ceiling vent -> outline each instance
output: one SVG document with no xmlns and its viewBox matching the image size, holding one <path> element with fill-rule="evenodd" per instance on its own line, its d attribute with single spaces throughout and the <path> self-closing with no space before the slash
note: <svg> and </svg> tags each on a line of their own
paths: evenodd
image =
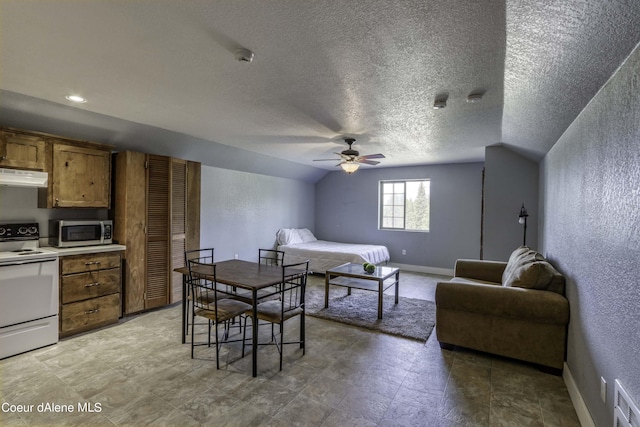
<svg viewBox="0 0 640 427">
<path fill-rule="evenodd" d="M 476 103 L 480 102 L 483 96 L 483 94 L 479 93 L 469 94 L 466 101 L 469 103 Z"/>
<path fill-rule="evenodd" d="M 436 99 L 433 106 L 433 109 L 442 109 L 446 107 L 446 99 Z"/>
</svg>

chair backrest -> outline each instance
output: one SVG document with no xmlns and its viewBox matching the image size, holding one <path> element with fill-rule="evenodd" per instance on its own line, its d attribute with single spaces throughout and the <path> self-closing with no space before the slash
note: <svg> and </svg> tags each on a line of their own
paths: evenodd
<svg viewBox="0 0 640 427">
<path fill-rule="evenodd" d="M 196 259 L 188 259 L 189 271 L 188 280 L 194 307 L 196 309 L 215 310 L 216 280 L 216 265 L 209 262 L 202 262 Z"/>
<path fill-rule="evenodd" d="M 185 250 L 184 254 L 185 258 L 185 266 L 189 267 L 189 261 L 194 260 L 204 264 L 205 263 L 213 264 L 214 260 L 214 248 L 200 248 L 202 249 Z"/>
<path fill-rule="evenodd" d="M 304 309 L 305 294 L 307 281 L 307 277 L 309 272 L 309 260 L 299 263 L 284 265 L 282 267 L 282 272 L 283 276 L 281 292 L 282 310 L 283 319 L 287 317 L 286 313 L 299 311 Z"/>
<path fill-rule="evenodd" d="M 284 251 L 277 250 L 273 249 L 259 249 L 259 262 L 260 264 L 280 266 L 283 265 L 284 257 Z"/>
</svg>

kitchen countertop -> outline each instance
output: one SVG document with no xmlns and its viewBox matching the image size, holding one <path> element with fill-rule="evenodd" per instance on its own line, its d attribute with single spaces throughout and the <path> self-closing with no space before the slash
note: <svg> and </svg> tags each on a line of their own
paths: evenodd
<svg viewBox="0 0 640 427">
<path fill-rule="evenodd" d="M 87 246 L 67 248 L 47 247 L 42 247 L 49 250 L 57 252 L 59 256 L 76 255 L 81 254 L 96 253 L 118 251 L 124 251 L 126 248 L 126 246 L 117 244 L 109 244 L 107 245 L 103 245 Z"/>
</svg>

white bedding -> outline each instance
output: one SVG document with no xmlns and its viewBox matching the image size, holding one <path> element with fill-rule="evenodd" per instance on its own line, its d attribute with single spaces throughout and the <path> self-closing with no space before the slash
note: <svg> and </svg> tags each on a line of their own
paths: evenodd
<svg viewBox="0 0 640 427">
<path fill-rule="evenodd" d="M 284 259 L 285 264 L 299 262 L 310 259 L 309 269 L 315 273 L 325 273 L 327 269 L 349 262 L 354 263 L 362 263 L 367 262 L 379 265 L 387 263 L 390 258 L 387 247 L 379 245 L 371 245 L 342 243 L 318 240 L 284 245 L 279 245 L 278 249 L 285 252 Z"/>
</svg>

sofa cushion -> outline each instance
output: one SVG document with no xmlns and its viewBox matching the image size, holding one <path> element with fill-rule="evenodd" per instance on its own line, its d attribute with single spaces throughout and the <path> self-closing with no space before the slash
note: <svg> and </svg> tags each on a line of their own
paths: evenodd
<svg viewBox="0 0 640 427">
<path fill-rule="evenodd" d="M 555 270 L 548 262 L 538 260 L 534 254 L 514 270 L 508 279 L 503 285 L 509 287 L 518 287 L 531 289 L 546 290 L 554 276 Z"/>
<path fill-rule="evenodd" d="M 516 269 L 521 266 L 521 261 L 523 257 L 527 254 L 531 252 L 530 248 L 526 246 L 521 246 L 514 250 L 511 254 L 508 261 L 503 273 L 501 283 L 503 284 L 511 280 L 510 279 Z"/>
<path fill-rule="evenodd" d="M 472 279 L 465 277 L 457 277 L 457 276 L 450 279 L 450 282 L 453 282 L 469 284 L 482 284 L 500 286 L 500 283 L 499 283 L 488 281 L 477 279 Z"/>
<path fill-rule="evenodd" d="M 437 310 L 450 310 L 460 313 L 473 313 L 486 316 L 491 316 L 547 324 L 566 324 L 569 319 L 569 306 L 568 301 L 565 297 L 552 292 L 512 287 L 507 288 L 490 284 L 456 282 L 439 282 L 436 288 L 436 304 Z"/>
</svg>

